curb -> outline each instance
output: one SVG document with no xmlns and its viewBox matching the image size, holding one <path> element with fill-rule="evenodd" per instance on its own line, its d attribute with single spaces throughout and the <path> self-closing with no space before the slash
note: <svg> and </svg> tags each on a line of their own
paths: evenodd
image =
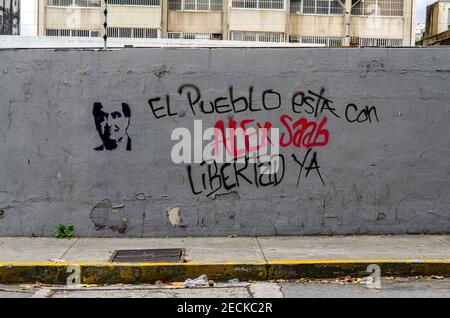
<svg viewBox="0 0 450 318">
<path fill-rule="evenodd" d="M 158 280 L 165 282 L 183 281 L 189 278 L 195 278 L 205 273 L 209 279 L 216 281 L 225 281 L 236 278 L 242 281 L 251 280 L 293 279 L 308 278 L 335 278 L 349 275 L 353 277 L 367 277 L 373 272 L 368 270 L 368 266 L 372 264 L 379 265 L 381 272 L 381 276 L 397 276 L 401 277 L 416 276 L 439 276 L 450 277 L 450 259 L 348 259 L 346 260 L 270 260 L 266 262 L 223 262 L 217 263 L 209 262 L 167 263 L 117 263 L 95 262 L 71 263 L 37 262 L 0 262 L 0 284 L 13 284 L 36 283 L 57 285 L 76 284 L 95 284 L 99 285 L 114 284 L 138 284 L 153 283 Z"/>
<path fill-rule="evenodd" d="M 369 276 L 375 271 L 368 267 L 373 264 L 379 266 L 381 277 L 395 276 L 400 277 L 429 276 L 439 276 L 450 277 L 450 259 L 343 259 L 339 260 L 296 260 L 268 261 L 268 275 L 269 279 L 287 279 L 310 278 L 330 278 L 343 277 L 349 275 L 356 278 L 361 278 Z"/>
</svg>

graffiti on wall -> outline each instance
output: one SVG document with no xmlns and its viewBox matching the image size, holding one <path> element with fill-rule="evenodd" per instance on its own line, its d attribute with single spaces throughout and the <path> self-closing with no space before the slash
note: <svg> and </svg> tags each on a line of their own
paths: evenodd
<svg viewBox="0 0 450 318">
<path fill-rule="evenodd" d="M 131 139 L 128 134 L 128 129 L 130 124 L 131 112 L 129 105 L 127 103 L 123 103 L 118 107 L 108 104 L 107 106 L 95 101 L 92 112 L 94 118 L 95 126 L 102 143 L 102 144 L 94 149 L 98 151 L 108 150 L 123 149 L 127 151 L 131 151 Z"/>
<path fill-rule="evenodd" d="M 200 88 L 193 84 L 183 84 L 178 89 L 176 94 L 184 100 L 184 105 L 172 105 L 171 95 L 154 97 L 147 100 L 151 112 L 156 120 L 164 120 L 190 111 L 194 118 L 193 134 L 186 126 L 173 129 L 170 139 L 175 142 L 170 153 L 173 164 L 186 164 L 185 171 L 191 192 L 195 195 L 211 196 L 222 191 L 231 191 L 245 185 L 257 188 L 276 187 L 284 180 L 287 165 L 295 166 L 297 177 L 296 187 L 300 187 L 303 180 L 315 177 L 322 185 L 326 184 L 320 160 L 320 150 L 333 142 L 333 133 L 329 127 L 331 122 L 336 120 L 345 121 L 351 125 L 374 124 L 379 122 L 377 108 L 372 105 L 361 105 L 352 102 L 340 105 L 328 96 L 325 88 L 316 91 L 310 89 L 294 91 L 290 96 L 283 96 L 274 89 L 267 89 L 256 95 L 254 87 L 249 87 L 246 94 L 237 94 L 233 86 L 229 86 L 227 96 L 218 96 L 208 100 L 204 99 Z M 105 103 L 95 102 L 92 111 L 96 129 L 102 144 L 93 149 L 98 151 L 119 149 L 131 151 L 131 139 L 128 134 L 131 116 L 131 110 L 128 103 Z M 208 116 L 215 116 L 213 127 L 204 127 L 203 120 Z M 259 114 L 271 112 L 275 115 L 267 118 Z M 246 116 L 239 120 L 234 118 L 237 113 Z M 220 114 L 228 114 L 226 119 L 220 118 Z"/>
<path fill-rule="evenodd" d="M 0 0 L 0 35 L 19 35 L 20 27 L 20 0 Z"/>
<path fill-rule="evenodd" d="M 184 84 L 179 87 L 177 94 L 186 100 L 184 106 L 172 105 L 170 95 L 154 97 L 148 100 L 151 112 L 156 120 L 162 120 L 179 115 L 179 110 L 185 107 L 180 113 L 189 112 L 196 118 L 227 114 L 227 119 L 216 119 L 214 126 L 204 129 L 202 120 L 194 119 L 193 134 L 187 127 L 180 127 L 173 130 L 171 140 L 176 142 L 173 146 L 171 154 L 172 160 L 175 164 L 186 164 L 186 173 L 191 193 L 195 195 L 204 195 L 208 197 L 222 191 L 232 191 L 244 185 L 248 185 L 258 188 L 279 186 L 285 176 L 287 165 L 293 165 L 297 171 L 297 188 L 301 185 L 302 180 L 315 177 L 325 186 L 325 179 L 321 173 L 320 150 L 333 142 L 333 133 L 329 127 L 331 121 L 342 120 L 354 125 L 379 123 L 379 119 L 376 106 L 370 105 L 360 105 L 356 103 L 347 103 L 340 105 L 327 96 L 325 87 L 317 91 L 308 89 L 293 92 L 291 96 L 283 96 L 274 89 L 268 89 L 256 94 L 254 87 L 249 87 L 246 94 L 238 94 L 232 86 L 228 86 L 228 95 L 205 99 L 199 87 L 193 84 Z M 270 120 L 261 120 L 260 114 L 274 111 L 278 114 Z M 235 114 L 248 115 L 242 120 L 233 119 Z"/>
</svg>

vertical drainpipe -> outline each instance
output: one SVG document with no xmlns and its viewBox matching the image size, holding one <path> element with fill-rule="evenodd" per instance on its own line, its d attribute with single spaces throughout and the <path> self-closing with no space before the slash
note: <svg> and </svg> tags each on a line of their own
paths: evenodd
<svg viewBox="0 0 450 318">
<path fill-rule="evenodd" d="M 346 2 L 344 2 L 344 9 L 345 13 L 344 20 L 344 41 L 343 45 L 346 46 L 350 46 L 350 31 L 351 17 L 350 12 L 351 14 L 352 0 L 342 0 Z"/>
<path fill-rule="evenodd" d="M 19 11 L 17 13 L 19 17 L 18 24 L 18 35 L 21 35 L 21 26 L 22 14 L 21 16 L 22 11 L 21 8 L 22 4 L 19 0 L 18 7 L 19 5 L 18 9 Z"/>
</svg>

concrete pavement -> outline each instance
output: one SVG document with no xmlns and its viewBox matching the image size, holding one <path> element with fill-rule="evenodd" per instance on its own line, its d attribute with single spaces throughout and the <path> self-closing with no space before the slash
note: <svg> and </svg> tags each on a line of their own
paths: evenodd
<svg viewBox="0 0 450 318">
<path fill-rule="evenodd" d="M 190 261 L 201 262 L 222 262 L 229 261 L 252 262 L 271 260 L 309 260 L 342 259 L 440 259 L 450 258 L 450 235 L 398 235 L 396 236 L 343 236 L 273 237 L 221 237 L 169 238 L 79 238 L 67 239 L 45 238 L 26 238 L 4 237 L 0 238 L 0 262 L 45 262 L 51 260 L 64 260 L 68 262 L 107 262 L 114 250 L 121 249 L 185 248 L 187 252 L 186 258 Z"/>
<path fill-rule="evenodd" d="M 215 280 L 225 280 L 233 278 L 262 280 L 279 278 L 320 277 L 332 277 L 349 274 L 358 276 L 366 275 L 367 266 L 373 263 L 381 265 L 382 275 L 399 275 L 404 276 L 450 274 L 450 235 L 406 235 L 404 236 L 364 236 L 292 237 L 218 237 L 196 238 L 79 238 L 67 239 L 45 238 L 0 238 L 0 283 L 42 282 L 64 284 L 73 266 L 79 268 L 84 283 L 98 284 L 121 283 L 148 283 L 156 280 L 173 281 L 196 277 L 204 273 Z M 123 249 L 176 248 L 186 248 L 186 262 L 181 264 L 141 263 L 107 263 L 114 250 Z"/>
</svg>

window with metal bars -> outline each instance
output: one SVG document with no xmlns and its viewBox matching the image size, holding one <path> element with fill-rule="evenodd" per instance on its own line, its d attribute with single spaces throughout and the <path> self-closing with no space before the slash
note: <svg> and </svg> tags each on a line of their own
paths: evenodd
<svg viewBox="0 0 450 318">
<path fill-rule="evenodd" d="M 290 0 L 290 12 L 293 13 L 315 14 L 326 15 L 341 15 L 344 13 L 344 9 L 337 0 Z"/>
<path fill-rule="evenodd" d="M 222 11 L 223 7 L 223 0 L 169 0 L 168 5 L 169 10 L 177 10 L 181 11 L 185 10 L 202 11 Z"/>
<path fill-rule="evenodd" d="M 160 6 L 161 2 L 161 0 L 109 0 L 108 3 L 108 4 L 113 5 L 120 5 L 139 6 Z"/>
<path fill-rule="evenodd" d="M 218 33 L 211 33 L 191 32 L 168 32 L 168 38 L 171 39 L 193 39 L 214 40 L 222 40 L 222 34 Z"/>
<path fill-rule="evenodd" d="M 262 42 L 284 42 L 284 33 L 278 32 L 261 32 L 241 31 L 231 31 L 230 34 L 230 39 L 236 41 L 241 41 Z"/>
<path fill-rule="evenodd" d="M 404 0 L 352 0 L 352 7 L 351 14 L 354 15 L 382 16 L 404 16 Z"/>
<path fill-rule="evenodd" d="M 398 47 L 403 45 L 403 40 L 398 38 L 378 38 L 373 37 L 369 38 L 359 38 L 359 44 L 360 46 L 383 47 Z"/>
<path fill-rule="evenodd" d="M 235 8 L 258 9 L 267 9 L 284 10 L 284 0 L 232 0 L 232 7 Z"/>
<path fill-rule="evenodd" d="M 100 7 L 101 5 L 101 0 L 46 0 L 46 5 L 49 6 L 62 6 L 66 7 L 70 6 L 81 7 Z"/>
<path fill-rule="evenodd" d="M 341 37 L 337 37 L 315 36 L 308 36 L 292 35 L 289 37 L 289 41 L 293 43 L 314 44 L 322 44 L 328 47 L 338 47 L 343 45 L 343 38 Z"/>
<path fill-rule="evenodd" d="M 115 27 L 108 27 L 107 30 L 107 36 L 113 38 L 158 38 L 158 29 L 150 28 L 135 28 Z"/>
<path fill-rule="evenodd" d="M 97 37 L 99 36 L 99 32 L 95 30 L 77 29 L 46 29 L 46 36 L 51 36 L 72 37 Z"/>
</svg>

